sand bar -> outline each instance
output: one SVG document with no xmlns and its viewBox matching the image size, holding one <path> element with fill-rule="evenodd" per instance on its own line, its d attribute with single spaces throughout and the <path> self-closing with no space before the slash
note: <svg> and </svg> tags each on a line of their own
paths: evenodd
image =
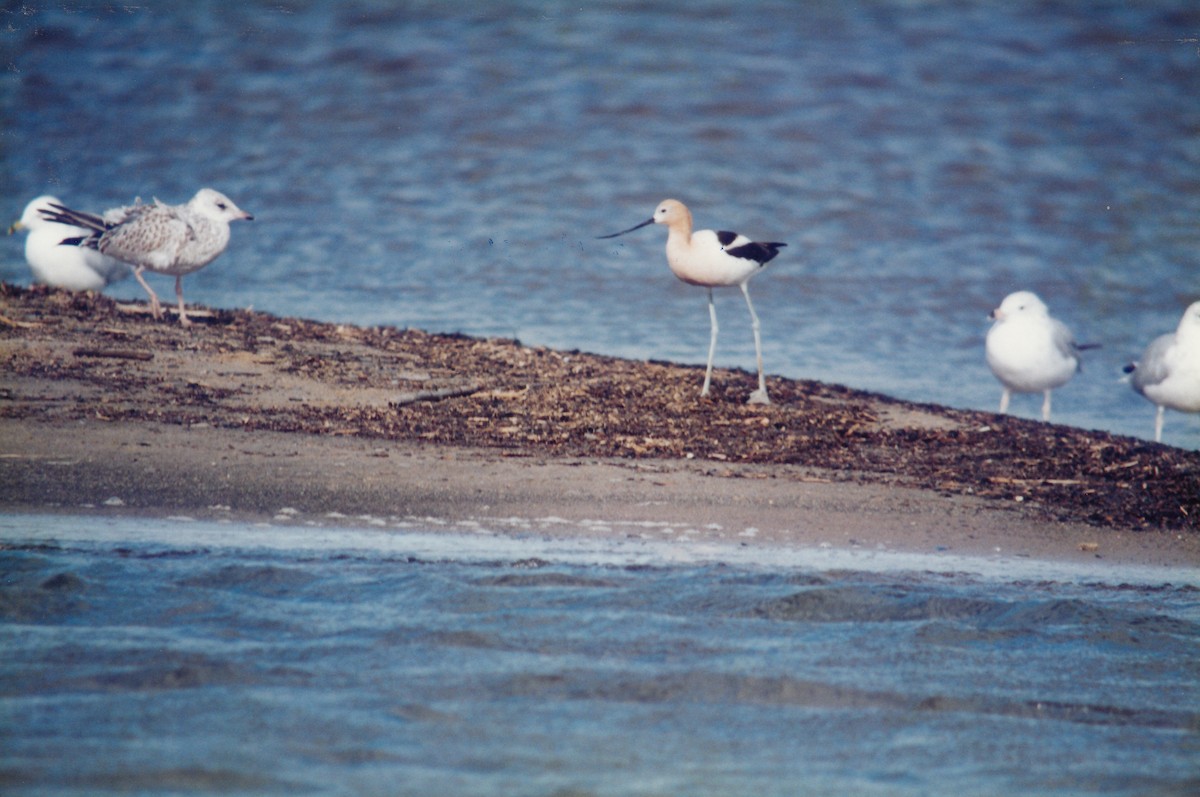
<svg viewBox="0 0 1200 797">
<path fill-rule="evenodd" d="M 0 289 L 0 507 L 14 511 L 263 519 L 280 517 L 332 525 L 387 519 L 435 519 L 439 527 L 536 528 L 542 533 L 638 536 L 757 545 L 828 545 L 1180 566 L 1200 564 L 1200 454 L 1129 438 L 983 413 L 920 405 L 813 381 L 769 379 L 773 406 L 745 405 L 755 377 L 741 371 L 718 371 L 711 399 L 697 397 L 700 369 L 387 327 L 357 328 L 248 312 L 197 309 L 191 330 L 101 296 L 2 285 Z"/>
</svg>

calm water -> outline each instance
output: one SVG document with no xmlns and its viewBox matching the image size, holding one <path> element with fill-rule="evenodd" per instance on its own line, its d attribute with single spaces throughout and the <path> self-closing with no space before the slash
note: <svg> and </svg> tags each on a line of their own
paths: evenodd
<svg viewBox="0 0 1200 797">
<path fill-rule="evenodd" d="M 5 794 L 718 795 L 1076 795 L 1186 795 L 1200 788 L 1200 578 L 1195 570 L 1115 570 L 1013 560 L 826 550 L 779 551 L 637 540 L 567 542 L 477 534 L 426 535 L 402 529 L 230 525 L 161 520 L 58 519 L 0 515 L 0 718 L 0 788 Z"/>
<path fill-rule="evenodd" d="M 965 407 L 993 409 L 1000 391 L 981 357 L 987 312 L 1013 289 L 1035 289 L 1084 341 L 1104 343 L 1055 402 L 1056 421 L 1144 436 L 1151 435 L 1153 408 L 1119 381 L 1121 367 L 1158 334 L 1173 330 L 1185 305 L 1200 296 L 1200 12 L 1191 0 L 1131 3 L 1017 2 L 719 3 L 420 3 L 202 2 L 138 4 L 32 2 L 0 9 L 2 123 L 0 174 L 6 211 L 15 218 L 26 200 L 48 190 L 84 208 L 104 208 L 142 196 L 184 202 L 200 184 L 220 187 L 258 219 L 235 230 L 229 253 L 186 284 L 191 301 L 327 319 L 518 337 L 528 343 L 702 363 L 709 333 L 702 292 L 677 282 L 665 268 L 661 228 L 602 243 L 593 237 L 642 221 L 665 195 L 685 200 L 701 226 L 734 229 L 791 245 L 754 284 L 770 371 Z M 753 348 L 744 307 L 736 292 L 721 296 L 720 364 L 752 369 Z M 1200 447 L 1200 417 L 1170 416 L 1165 440 Z M 18 240 L 0 251 L 0 279 L 27 281 Z M 111 290 L 115 296 L 142 298 L 132 281 Z M 1014 410 L 1035 417 L 1039 401 L 1026 397 Z"/>
</svg>

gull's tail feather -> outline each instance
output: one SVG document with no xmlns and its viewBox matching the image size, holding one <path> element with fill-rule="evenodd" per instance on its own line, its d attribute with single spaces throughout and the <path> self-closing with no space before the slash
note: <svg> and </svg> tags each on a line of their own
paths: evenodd
<svg viewBox="0 0 1200 797">
<path fill-rule="evenodd" d="M 59 245 L 76 246 L 98 249 L 100 236 L 114 225 L 93 214 L 74 210 L 57 203 L 50 203 L 51 210 L 43 209 L 39 210 L 43 217 L 50 221 L 84 229 L 91 231 L 89 235 L 67 238 L 61 241 Z"/>
<path fill-rule="evenodd" d="M 88 213 L 71 209 L 61 204 L 50 203 L 51 210 L 43 209 L 39 210 L 43 217 L 50 221 L 88 229 L 96 233 L 102 233 L 114 226 L 106 222 L 102 217 Z"/>
</svg>

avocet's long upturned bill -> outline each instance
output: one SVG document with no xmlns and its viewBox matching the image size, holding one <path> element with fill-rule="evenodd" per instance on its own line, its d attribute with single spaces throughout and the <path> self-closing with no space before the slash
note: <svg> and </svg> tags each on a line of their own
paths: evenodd
<svg viewBox="0 0 1200 797">
<path fill-rule="evenodd" d="M 751 318 L 756 350 L 758 387 L 749 398 L 750 403 L 769 404 L 764 375 L 759 321 L 750 298 L 747 285 L 750 278 L 778 254 L 778 250 L 787 244 L 776 242 L 755 242 L 744 236 L 733 232 L 707 230 L 693 231 L 693 221 L 690 211 L 683 203 L 673 199 L 661 201 L 650 219 L 624 231 L 599 237 L 612 238 L 639 229 L 653 223 L 667 225 L 666 255 L 670 269 L 681 281 L 707 288 L 711 330 L 710 344 L 705 377 L 701 395 L 709 394 L 718 330 L 712 288 L 738 286 L 745 297 Z"/>
<path fill-rule="evenodd" d="M 89 290 L 100 291 L 109 284 L 129 276 L 130 268 L 127 264 L 90 249 L 59 246 L 62 240 L 69 237 L 89 234 L 88 230 L 75 226 L 53 222 L 43 217 L 40 212 L 61 204 L 57 197 L 47 195 L 38 197 L 28 203 L 20 219 L 9 228 L 9 235 L 22 230 L 28 232 L 25 244 L 25 257 L 36 282 L 77 291 Z"/>
<path fill-rule="evenodd" d="M 990 315 L 995 322 L 987 333 L 985 347 L 987 363 L 1003 387 L 999 411 L 1006 414 L 1012 392 L 1027 393 L 1043 392 L 1042 421 L 1049 421 L 1051 409 L 1051 391 L 1067 383 L 1080 368 L 1079 350 L 1094 348 L 1096 344 L 1078 345 L 1067 327 L 1060 321 L 1051 317 L 1045 304 L 1032 292 L 1020 291 L 1008 295 Z"/>
<path fill-rule="evenodd" d="M 150 296 L 152 314 L 158 319 L 162 313 L 158 297 L 141 275 L 144 270 L 175 276 L 180 322 L 187 327 L 190 323 L 186 315 L 182 292 L 182 276 L 196 271 L 210 263 L 224 251 L 230 238 L 229 221 L 252 220 L 253 216 L 241 210 L 222 193 L 204 187 L 185 205 L 169 206 L 155 199 L 152 205 L 140 203 L 107 211 L 103 217 L 70 209 L 58 203 L 41 214 L 50 221 L 85 228 L 86 235 L 63 240 L 61 244 L 87 247 L 132 265 L 135 277 Z"/>
<path fill-rule="evenodd" d="M 1157 406 L 1155 425 L 1155 442 L 1161 442 L 1165 407 L 1184 412 L 1200 412 L 1200 300 L 1191 304 L 1184 313 L 1175 332 L 1161 335 L 1149 344 L 1139 360 L 1125 367 L 1125 371 L 1132 374 L 1132 387 Z"/>
</svg>

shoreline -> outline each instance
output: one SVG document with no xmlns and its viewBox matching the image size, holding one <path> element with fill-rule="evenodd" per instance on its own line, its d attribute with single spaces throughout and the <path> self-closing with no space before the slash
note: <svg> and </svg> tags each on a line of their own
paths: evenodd
<svg viewBox="0 0 1200 797">
<path fill-rule="evenodd" d="M 116 514 L 269 520 L 288 509 L 297 523 L 339 518 L 436 519 L 463 528 L 552 519 L 543 533 L 729 542 L 747 545 L 865 547 L 910 552 L 1005 555 L 1118 564 L 1200 566 L 1200 454 L 1126 438 L 983 413 L 913 404 L 822 383 L 769 379 L 776 404 L 760 409 L 740 403 L 749 374 L 718 370 L 713 400 L 695 397 L 695 368 L 525 347 L 517 343 L 385 328 L 362 329 L 239 311 L 200 311 L 191 330 L 145 317 L 143 305 L 122 306 L 103 296 L 0 286 L 0 505 L 6 512 Z"/>
<path fill-rule="evenodd" d="M 871 549 L 908 553 L 1027 557 L 1055 561 L 1161 566 L 1200 566 L 1200 538 L 1181 532 L 1124 532 L 1028 517 L 1023 508 L 978 498 L 945 496 L 918 489 L 862 483 L 793 466 L 731 465 L 692 461 L 549 458 L 479 449 L 433 448 L 341 437 L 296 438 L 284 432 L 246 433 L 207 427 L 185 429 L 142 423 L 116 425 L 85 421 L 62 429 L 21 426 L 0 419 L 0 472 L 5 472 L 4 506 L 11 513 L 161 518 L 346 527 L 418 527 L 427 531 L 485 531 L 508 536 L 601 537 L 769 547 Z"/>
</svg>

